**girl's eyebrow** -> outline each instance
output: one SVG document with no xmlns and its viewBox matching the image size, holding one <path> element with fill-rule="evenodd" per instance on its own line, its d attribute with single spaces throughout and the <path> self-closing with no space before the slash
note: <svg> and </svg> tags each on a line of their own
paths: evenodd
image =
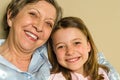
<svg viewBox="0 0 120 80">
<path fill-rule="evenodd" d="M 58 42 L 60 43 L 55 44 L 55 46 L 59 45 L 60 44 L 65 44 L 62 42 Z"/>
<path fill-rule="evenodd" d="M 76 39 L 72 39 L 75 40 L 83 40 L 80 38 L 74 38 Z"/>
</svg>

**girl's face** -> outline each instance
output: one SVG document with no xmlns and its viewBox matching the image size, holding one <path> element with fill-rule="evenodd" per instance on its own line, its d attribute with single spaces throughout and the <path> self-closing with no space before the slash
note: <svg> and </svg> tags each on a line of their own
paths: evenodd
<svg viewBox="0 0 120 80">
<path fill-rule="evenodd" d="M 54 6 L 43 0 L 37 3 L 26 5 L 18 14 L 15 18 L 10 19 L 10 14 L 8 14 L 8 23 L 10 27 L 10 32 L 9 37 L 12 37 L 9 39 L 13 39 L 10 41 L 14 41 L 11 43 L 16 46 L 15 47 L 19 48 L 21 51 L 28 52 L 32 52 L 37 48 L 40 46 L 41 46 L 47 41 L 49 37 L 55 21 L 56 17 L 56 8 L 55 10 Z"/>
<path fill-rule="evenodd" d="M 64 29 L 60 29 L 54 33 L 52 37 L 53 43 L 54 52 L 55 52 L 57 59 L 60 65 L 62 65 L 62 66 L 71 70 L 74 72 L 81 73 L 82 75 L 84 70 L 83 66 L 87 60 L 88 58 L 88 57 L 91 47 L 89 41 L 88 43 L 86 37 L 79 29 L 75 28 L 68 28 Z"/>
</svg>

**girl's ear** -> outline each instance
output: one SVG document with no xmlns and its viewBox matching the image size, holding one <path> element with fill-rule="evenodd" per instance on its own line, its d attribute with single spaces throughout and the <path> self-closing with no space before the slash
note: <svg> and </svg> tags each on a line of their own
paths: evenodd
<svg viewBox="0 0 120 80">
<path fill-rule="evenodd" d="M 7 13 L 7 22 L 10 28 L 11 26 L 12 28 L 12 23 L 11 12 L 9 10 Z"/>
<path fill-rule="evenodd" d="M 87 43 L 87 49 L 89 53 L 91 50 L 91 46 L 89 40 Z"/>
</svg>

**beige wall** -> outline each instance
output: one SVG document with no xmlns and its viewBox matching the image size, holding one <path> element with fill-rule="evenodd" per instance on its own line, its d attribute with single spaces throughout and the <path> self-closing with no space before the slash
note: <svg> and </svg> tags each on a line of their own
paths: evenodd
<svg viewBox="0 0 120 80">
<path fill-rule="evenodd" d="M 63 8 L 64 17 L 65 16 L 76 16 L 82 18 L 85 22 L 92 34 L 95 42 L 100 52 L 103 52 L 108 61 L 117 69 L 120 74 L 120 67 L 119 63 L 120 59 L 120 35 L 119 37 L 120 31 L 120 0 L 57 0 L 59 3 Z"/>
<path fill-rule="evenodd" d="M 2 21 L 3 15 L 7 6 L 7 4 L 11 1 L 9 0 L 0 0 L 0 38 L 4 38 L 5 33 L 4 32 L 2 24 Z"/>
<path fill-rule="evenodd" d="M 120 35 L 119 37 L 120 31 L 120 4 L 119 6 L 120 0 L 57 0 L 59 3 L 63 8 L 64 17 L 65 16 L 77 16 L 81 18 L 82 18 L 88 27 L 92 34 L 96 44 L 99 50 L 99 51 L 103 52 L 108 61 L 119 71 L 120 74 L 120 65 L 118 65 L 119 63 L 120 57 L 119 59 L 120 51 L 120 46 L 119 48 L 120 42 Z M 5 5 L 3 4 L 7 4 L 10 0 L 1 0 L 0 3 L 0 22 L 1 22 L 2 14 L 3 14 Z M 0 26 L 0 38 L 2 34 L 3 36 L 3 33 L 1 28 Z M 0 24 L 1 27 L 1 23 Z"/>
</svg>

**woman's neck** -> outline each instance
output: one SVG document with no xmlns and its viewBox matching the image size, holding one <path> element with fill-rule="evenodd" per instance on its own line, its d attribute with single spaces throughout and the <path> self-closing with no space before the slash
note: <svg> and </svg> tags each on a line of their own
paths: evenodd
<svg viewBox="0 0 120 80">
<path fill-rule="evenodd" d="M 32 54 L 28 54 L 20 52 L 19 52 L 16 50 L 9 47 L 13 47 L 14 46 L 9 46 L 7 42 L 7 41 L 1 46 L 0 47 L 0 55 L 1 55 L 7 60 L 18 68 L 23 71 L 27 71 L 28 70 L 31 59 Z"/>
</svg>

